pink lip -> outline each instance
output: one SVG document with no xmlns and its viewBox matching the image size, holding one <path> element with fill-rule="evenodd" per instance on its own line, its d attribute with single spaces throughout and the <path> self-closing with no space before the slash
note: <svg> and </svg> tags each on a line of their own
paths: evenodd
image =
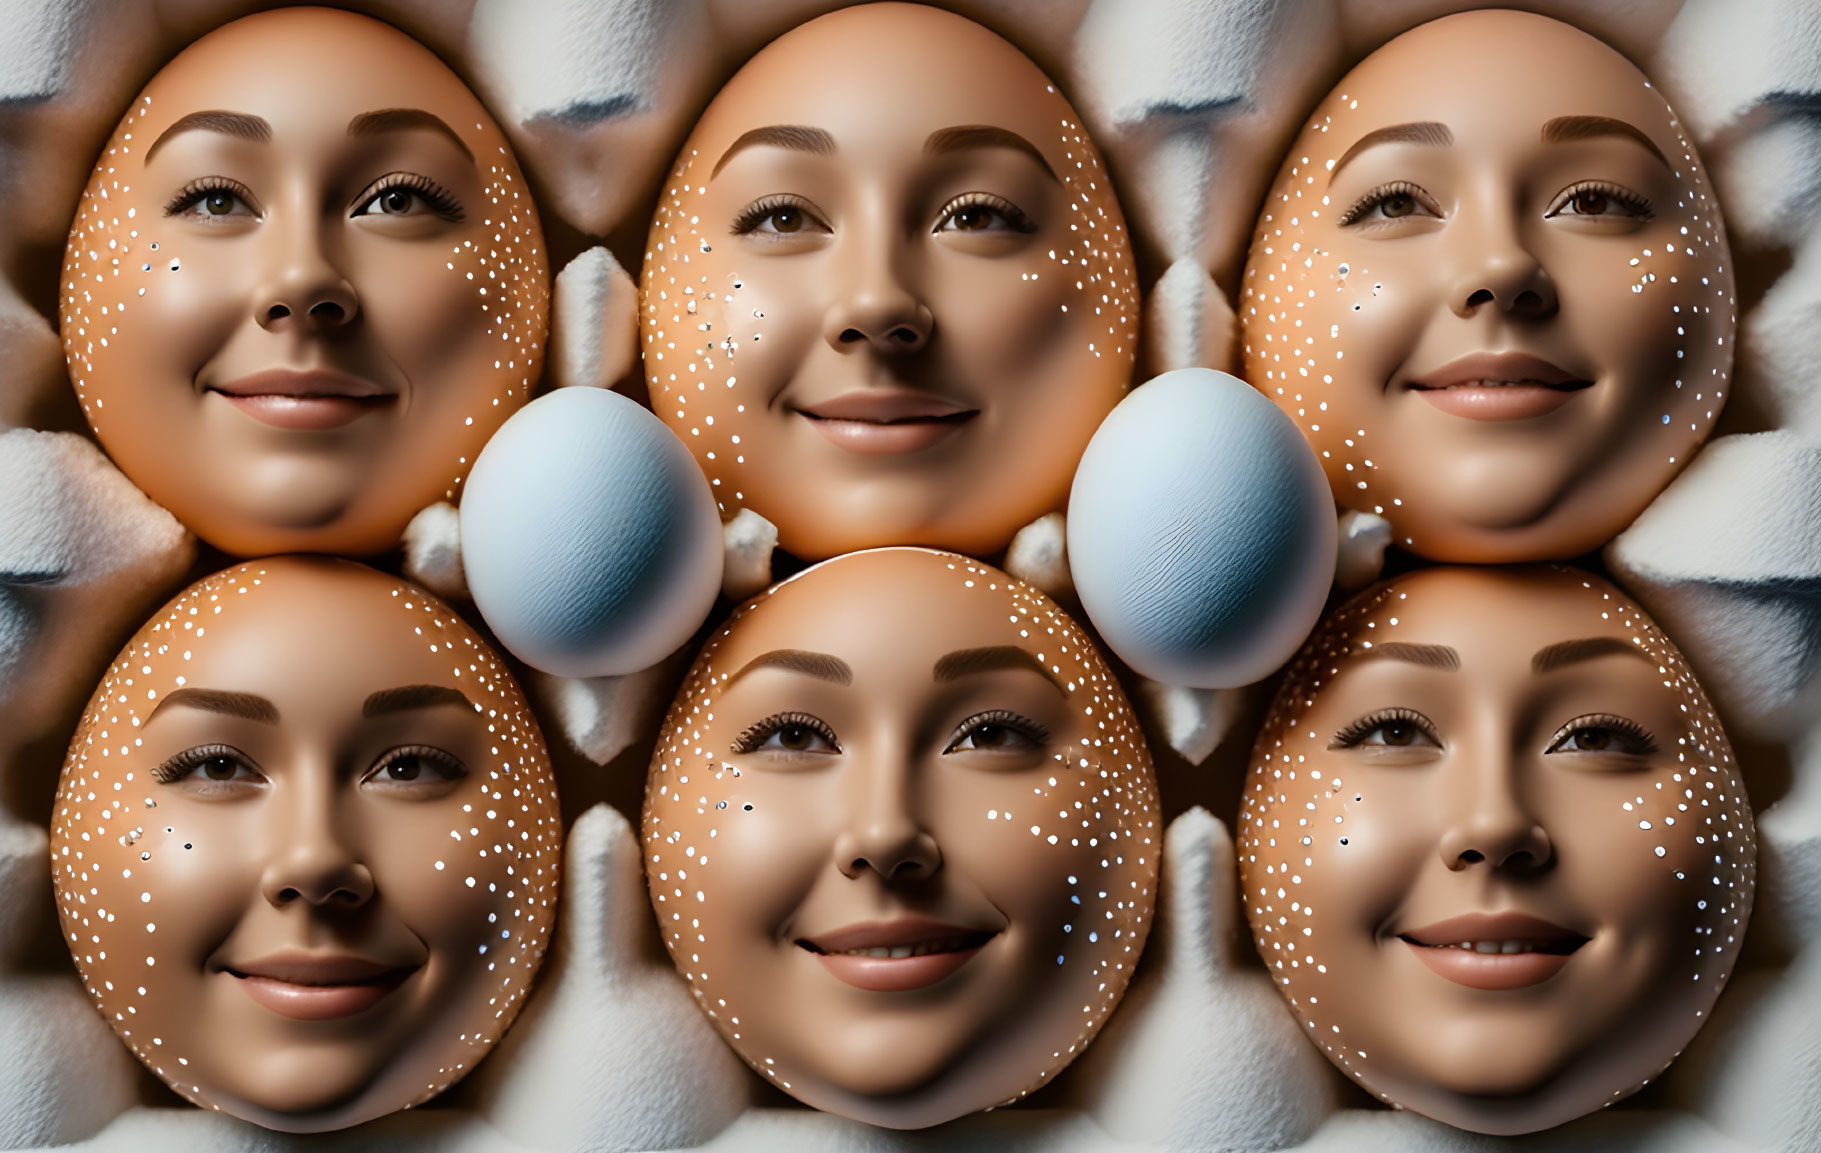
<svg viewBox="0 0 1821 1153">
<path fill-rule="evenodd" d="M 393 966 L 352 956 L 285 953 L 224 969 L 253 1000 L 270 1011 L 297 1020 L 331 1020 L 359 1013 L 383 1001 L 416 970 L 414 966 Z"/>
<path fill-rule="evenodd" d="M 323 430 L 342 427 L 394 401 L 395 396 L 369 380 L 329 370 L 300 371 L 280 368 L 263 371 L 210 387 L 206 390 L 219 393 L 240 411 L 270 426 L 293 430 Z"/>
<path fill-rule="evenodd" d="M 837 979 L 866 991 L 891 992 L 907 991 L 931 986 L 963 968 L 995 934 L 996 930 L 975 930 L 926 918 L 913 917 L 878 923 L 860 923 L 819 937 L 798 941 Z M 906 948 L 934 945 L 940 950 L 907 957 L 876 957 L 853 954 L 852 950 Z"/>
<path fill-rule="evenodd" d="M 1509 421 L 1537 418 L 1566 405 L 1577 393 L 1590 387 L 1592 382 L 1578 378 L 1545 359 L 1522 353 L 1477 353 L 1460 358 L 1409 382 L 1408 387 L 1436 408 L 1448 414 L 1481 421 Z"/>
<path fill-rule="evenodd" d="M 886 455 L 918 452 L 940 443 L 979 412 L 937 395 L 905 390 L 864 389 L 796 409 L 816 430 L 837 446 L 863 455 Z"/>
<path fill-rule="evenodd" d="M 1446 979 L 1471 988 L 1496 991 L 1518 989 L 1542 983 L 1562 970 L 1588 938 L 1547 921 L 1519 913 L 1467 914 L 1399 934 L 1401 939 L 1430 970 Z M 1524 950 L 1516 953 L 1483 953 L 1460 947 L 1463 942 L 1516 942 Z"/>
</svg>

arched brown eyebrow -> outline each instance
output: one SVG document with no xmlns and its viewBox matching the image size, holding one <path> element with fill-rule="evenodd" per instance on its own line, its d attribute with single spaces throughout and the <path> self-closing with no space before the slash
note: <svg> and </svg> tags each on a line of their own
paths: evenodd
<svg viewBox="0 0 1821 1153">
<path fill-rule="evenodd" d="M 1544 647 L 1535 653 L 1531 661 L 1533 674 L 1541 675 L 1568 665 L 1609 655 L 1630 655 L 1655 666 L 1655 660 L 1636 646 L 1621 639 L 1610 637 L 1592 637 L 1561 642 Z"/>
<path fill-rule="evenodd" d="M 1451 130 L 1444 124 L 1437 122 L 1411 122 L 1378 129 L 1364 135 L 1342 154 L 1329 172 L 1330 183 L 1350 161 L 1366 150 L 1389 143 L 1408 143 L 1432 147 L 1452 147 L 1454 140 Z"/>
<path fill-rule="evenodd" d="M 206 110 L 189 114 L 178 119 L 163 132 L 146 151 L 145 162 L 149 163 L 161 146 L 176 135 L 191 131 L 209 131 L 257 143 L 268 143 L 273 135 L 269 122 L 255 115 L 219 110 Z"/>
<path fill-rule="evenodd" d="M 825 129 L 798 125 L 773 125 L 753 129 L 743 134 L 723 153 L 711 172 L 711 180 L 738 153 L 750 147 L 768 146 L 820 155 L 833 155 L 837 150 L 834 138 Z"/>
<path fill-rule="evenodd" d="M 278 710 L 270 700 L 255 694 L 185 687 L 176 689 L 160 700 L 146 719 L 147 724 L 167 707 L 186 707 L 236 717 L 260 723 L 277 724 L 279 720 Z"/>
<path fill-rule="evenodd" d="M 933 681 L 941 683 L 981 673 L 1006 669 L 1020 669 L 1033 671 L 1043 676 L 1066 695 L 1066 690 L 1058 677 L 1032 654 L 1017 646 L 1005 645 L 956 650 L 947 654 L 937 660 L 932 671 Z"/>
<path fill-rule="evenodd" d="M 451 142 L 472 161 L 472 153 L 468 147 L 445 121 L 424 110 L 407 108 L 394 108 L 372 111 L 355 116 L 348 124 L 348 136 L 357 137 L 412 130 L 429 130 L 440 134 Z"/>
<path fill-rule="evenodd" d="M 1626 122 L 1611 118 L 1595 116 L 1567 116 L 1553 119 L 1543 124 L 1540 138 L 1546 143 L 1561 143 L 1608 136 L 1613 136 L 1633 140 L 1641 145 L 1673 172 L 1675 168 L 1654 142 L 1641 130 Z"/>
<path fill-rule="evenodd" d="M 420 684 L 376 691 L 366 698 L 362 707 L 362 717 L 366 718 L 440 706 L 452 705 L 474 712 L 475 706 L 463 693 L 452 687 L 425 684 Z"/>
<path fill-rule="evenodd" d="M 1461 666 L 1459 652 L 1450 646 L 1417 644 L 1398 642 L 1383 642 L 1357 651 L 1354 655 L 1357 659 L 1384 659 L 1397 660 L 1447 672 L 1458 672 Z"/>
<path fill-rule="evenodd" d="M 1030 141 L 1018 134 L 999 127 L 986 125 L 969 125 L 941 129 L 930 134 L 923 148 L 927 154 L 936 155 L 978 149 L 1001 148 L 1023 153 L 1034 159 L 1053 180 L 1061 181 L 1047 160 Z"/>
<path fill-rule="evenodd" d="M 844 661 L 829 654 L 790 649 L 779 649 L 762 654 L 746 664 L 725 683 L 727 688 L 750 673 L 766 668 L 782 668 L 844 686 L 853 684 L 852 668 Z"/>
</svg>

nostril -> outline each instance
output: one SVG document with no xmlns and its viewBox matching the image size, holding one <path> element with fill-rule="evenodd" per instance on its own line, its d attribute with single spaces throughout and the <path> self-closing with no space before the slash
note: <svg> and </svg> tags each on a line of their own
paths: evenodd
<svg viewBox="0 0 1821 1153">
<path fill-rule="evenodd" d="M 340 305 L 332 301 L 324 301 L 316 304 L 310 310 L 310 316 L 316 319 L 329 322 L 338 322 L 346 318 L 346 310 Z"/>
<path fill-rule="evenodd" d="M 921 339 L 921 335 L 909 327 L 900 326 L 892 331 L 889 338 L 900 343 L 911 345 L 919 343 Z"/>
<path fill-rule="evenodd" d="M 1494 294 L 1489 289 L 1480 289 L 1470 295 L 1466 303 L 1469 308 L 1484 304 L 1491 304 L 1494 300 Z"/>
<path fill-rule="evenodd" d="M 282 319 L 290 315 L 290 310 L 287 306 L 280 304 L 272 305 L 268 310 L 267 315 L 268 320 L 275 320 Z"/>
<path fill-rule="evenodd" d="M 1463 852 L 1460 856 L 1460 860 L 1466 863 L 1478 863 L 1485 859 L 1482 853 L 1477 850 L 1470 849 Z"/>
<path fill-rule="evenodd" d="M 858 341 L 864 341 L 866 338 L 864 334 L 857 329 L 853 328 L 848 328 L 841 333 L 839 338 L 842 343 L 852 343 Z"/>
</svg>

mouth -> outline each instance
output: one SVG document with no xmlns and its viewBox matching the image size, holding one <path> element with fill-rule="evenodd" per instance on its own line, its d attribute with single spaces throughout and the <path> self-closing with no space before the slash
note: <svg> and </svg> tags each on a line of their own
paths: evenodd
<svg viewBox="0 0 1821 1153">
<path fill-rule="evenodd" d="M 1441 977 L 1467 987 L 1485 990 L 1510 990 L 1537 985 L 1555 976 L 1590 938 L 1544 920 L 1521 914 L 1467 914 L 1403 933 L 1398 936 L 1427 967 Z"/>
<path fill-rule="evenodd" d="M 1557 410 L 1592 385 L 1593 381 L 1577 377 L 1545 359 L 1522 353 L 1472 353 L 1407 383 L 1407 388 L 1444 413 L 1480 421 L 1511 421 L 1533 419 Z"/>
<path fill-rule="evenodd" d="M 280 368 L 263 371 L 207 387 L 204 391 L 217 393 L 242 412 L 263 423 L 287 430 L 317 431 L 343 427 L 396 401 L 398 397 L 370 380 L 330 370 L 296 370 Z"/>
<path fill-rule="evenodd" d="M 796 940 L 797 946 L 810 953 L 836 978 L 862 990 L 882 992 L 908 991 L 933 985 L 963 968 L 997 934 L 997 930 L 977 930 L 924 918 L 907 918 L 886 922 L 856 924 L 824 935 Z"/>
<path fill-rule="evenodd" d="M 977 410 L 929 393 L 891 389 L 864 389 L 812 404 L 796 406 L 794 410 L 835 446 L 863 455 L 895 455 L 917 452 L 935 446 L 979 414 Z"/>
<path fill-rule="evenodd" d="M 297 1020 L 330 1020 L 351 1016 L 378 1005 L 417 970 L 418 965 L 396 966 L 353 956 L 285 953 L 237 965 L 222 966 L 221 972 L 235 979 L 250 998 L 269 1011 Z"/>
</svg>

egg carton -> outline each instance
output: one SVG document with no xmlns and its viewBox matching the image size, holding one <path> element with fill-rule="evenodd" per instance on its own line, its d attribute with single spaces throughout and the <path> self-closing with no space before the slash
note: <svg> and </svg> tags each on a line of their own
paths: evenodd
<svg viewBox="0 0 1821 1153">
<path fill-rule="evenodd" d="M 648 684 L 552 682 L 537 685 L 546 719 L 587 755 L 633 782 L 572 822 L 558 935 L 543 980 L 520 1021 L 474 1075 L 428 1106 L 333 1135 L 294 1138 L 181 1104 L 146 1075 L 89 1004 L 56 930 L 43 822 L 74 717 L 115 649 L 194 568 L 195 541 L 113 469 L 82 429 L 53 322 L 58 257 L 92 157 L 140 85 L 184 44 L 263 4 L 236 0 L 3 0 L 0 12 L 0 484 L 0 1148 L 600 1150 L 1476 1150 L 1480 1149 L 1811 1150 L 1821 1147 L 1821 457 L 1821 5 L 1808 0 L 1569 0 L 1511 4 L 1572 22 L 1628 54 L 1661 86 L 1702 149 L 1726 214 L 1740 277 L 1740 327 L 1733 396 L 1713 442 L 1605 554 L 1607 566 L 1680 643 L 1723 710 L 1759 807 L 1760 891 L 1745 954 L 1711 1021 L 1661 1081 L 1617 1108 L 1529 1138 L 1489 1139 L 1371 1103 L 1302 1039 L 1251 948 L 1238 907 L 1231 838 L 1219 819 L 1182 803 L 1183 765 L 1164 779 L 1170 824 L 1155 934 L 1124 1003 L 1083 1058 L 1029 1102 L 922 1132 L 883 1131 L 798 1107 L 759 1085 L 701 1017 L 655 939 L 629 819 L 642 769 L 635 749 L 663 708 Z M 955 0 L 945 5 L 1016 42 L 1071 94 L 1116 176 L 1147 283 L 1141 377 L 1184 366 L 1231 367 L 1236 345 L 1232 304 L 1256 207 L 1302 117 L 1346 67 L 1403 30 L 1471 4 L 1440 0 Z M 636 376 L 636 268 L 649 204 L 696 112 L 740 62 L 786 29 L 840 5 L 825 0 L 374 0 L 356 5 L 421 39 L 468 78 L 505 127 L 538 190 L 557 263 L 548 375 L 554 385 L 612 387 Z M 448 509 L 430 510 L 413 527 L 407 569 L 436 588 L 461 592 Z M 1159 692 L 1168 728 L 1200 729 L 1204 753 L 1233 707 Z M 748 584 L 767 547 L 762 526 L 734 533 Z M 1374 567 L 1369 533 L 1350 565 Z M 1243 758 L 1244 733 L 1222 751 Z"/>
</svg>

